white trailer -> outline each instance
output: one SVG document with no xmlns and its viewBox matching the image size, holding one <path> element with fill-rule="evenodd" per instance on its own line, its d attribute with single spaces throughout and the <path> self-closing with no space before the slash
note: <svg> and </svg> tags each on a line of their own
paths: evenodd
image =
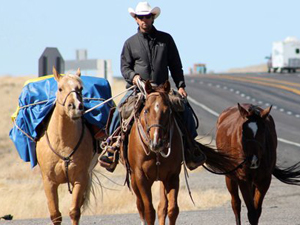
<svg viewBox="0 0 300 225">
<path fill-rule="evenodd" d="M 297 69 L 300 69 L 300 42 L 297 38 L 293 37 L 288 37 L 283 41 L 273 42 L 272 53 L 270 62 L 268 63 L 269 71 L 270 72 L 280 72 L 280 73 L 286 70 L 289 72 L 296 72 Z"/>
</svg>

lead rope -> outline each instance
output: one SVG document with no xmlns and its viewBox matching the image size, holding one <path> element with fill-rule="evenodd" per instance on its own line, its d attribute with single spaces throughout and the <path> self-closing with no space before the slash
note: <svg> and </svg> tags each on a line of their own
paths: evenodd
<svg viewBox="0 0 300 225">
<path fill-rule="evenodd" d="M 68 167 L 71 161 L 71 158 L 76 151 L 80 145 L 82 141 L 84 134 L 84 130 L 85 126 L 82 117 L 82 130 L 80 138 L 78 142 L 73 150 L 69 155 L 70 156 L 65 157 L 61 155 L 56 151 L 53 148 L 50 143 L 47 131 L 45 131 L 46 139 L 49 147 L 52 151 L 54 153 L 61 159 L 64 161 L 66 170 L 66 176 L 68 187 L 69 193 L 72 194 L 72 190 L 71 190 L 69 178 L 68 171 Z"/>
<path fill-rule="evenodd" d="M 130 88 L 128 88 L 122 92 L 121 92 L 118 94 L 110 98 L 95 106 L 85 111 L 84 114 L 85 114 L 95 109 L 108 102 L 119 96 L 132 89 L 135 88 L 135 85 L 131 86 Z"/>
<path fill-rule="evenodd" d="M 175 124 L 180 135 L 181 139 L 181 146 L 182 150 L 183 164 L 184 172 L 185 180 L 188 192 L 191 200 L 194 205 L 195 205 L 195 203 L 192 196 L 190 188 L 188 182 L 187 178 L 189 177 L 188 174 L 186 162 L 184 152 L 183 140 L 182 137 L 183 135 L 175 118 L 174 120 Z"/>
</svg>

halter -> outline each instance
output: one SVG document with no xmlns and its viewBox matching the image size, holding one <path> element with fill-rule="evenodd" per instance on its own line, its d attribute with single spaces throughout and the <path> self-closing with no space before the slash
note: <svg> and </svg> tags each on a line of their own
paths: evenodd
<svg viewBox="0 0 300 225">
<path fill-rule="evenodd" d="M 253 138 L 254 139 L 246 138 L 244 136 L 242 131 L 242 143 L 244 148 L 244 144 L 249 143 L 247 142 L 251 142 L 258 146 L 259 148 L 263 150 L 265 149 L 265 145 L 266 141 L 265 142 L 266 136 L 264 131 L 264 139 L 263 143 L 260 142 Z M 254 154 L 251 156 L 246 157 L 250 164 L 250 169 L 256 169 L 260 166 L 260 162 L 258 161 L 258 165 L 256 165 L 257 160 L 258 160 L 257 155 Z M 254 163 L 255 161 L 255 165 Z"/>
<path fill-rule="evenodd" d="M 78 96 L 82 97 L 82 93 L 79 91 L 73 90 L 69 92 L 66 96 L 63 102 L 64 103 L 60 103 L 57 98 L 56 101 L 56 102 L 61 105 L 64 106 L 65 106 L 65 104 L 67 100 L 67 99 L 70 95 L 70 94 L 74 92 L 75 94 L 76 92 L 76 96 Z"/>
</svg>

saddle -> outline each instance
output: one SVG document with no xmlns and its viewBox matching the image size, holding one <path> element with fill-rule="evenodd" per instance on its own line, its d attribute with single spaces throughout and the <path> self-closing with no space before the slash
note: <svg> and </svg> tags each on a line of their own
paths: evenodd
<svg viewBox="0 0 300 225">
<path fill-rule="evenodd" d="M 144 105 L 144 97 L 142 93 L 135 93 L 134 95 L 130 95 L 121 105 L 119 105 L 118 109 L 113 109 L 119 111 L 121 122 L 120 127 L 114 132 L 112 136 L 102 143 L 103 155 L 106 151 L 113 155 L 112 159 L 114 164 L 117 164 L 118 160 L 126 167 L 128 171 L 126 181 L 129 177 L 130 169 L 127 158 L 127 154 L 128 138 L 132 125 L 134 121 L 134 117 L 138 118 L 141 111 Z M 180 123 L 178 123 L 185 137 L 187 135 L 186 128 L 182 119 L 181 113 L 185 111 L 185 105 L 184 100 L 178 92 L 173 89 L 170 90 L 169 96 L 171 108 L 174 113 L 176 120 Z M 106 127 L 107 128 L 109 127 L 111 119 L 110 115 Z M 112 116 L 113 112 L 112 109 L 110 113 Z M 190 141 L 184 141 L 186 143 Z"/>
</svg>

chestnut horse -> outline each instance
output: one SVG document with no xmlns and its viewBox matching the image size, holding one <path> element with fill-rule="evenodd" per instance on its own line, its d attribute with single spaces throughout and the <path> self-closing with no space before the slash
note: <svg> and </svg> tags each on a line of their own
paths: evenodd
<svg viewBox="0 0 300 225">
<path fill-rule="evenodd" d="M 131 185 L 136 195 L 136 204 L 141 218 L 142 224 L 154 225 L 155 221 L 155 211 L 152 202 L 152 198 L 151 187 L 155 181 L 160 181 L 160 202 L 158 206 L 158 217 L 160 225 L 164 225 L 167 215 L 169 219 L 169 225 L 175 225 L 179 213 L 179 209 L 177 200 L 179 189 L 179 176 L 181 169 L 181 165 L 184 160 L 184 150 L 181 130 L 174 117 L 175 112 L 172 109 L 170 100 L 168 95 L 170 90 L 170 83 L 167 81 L 158 87 L 152 87 L 149 81 L 145 82 L 145 103 L 140 113 L 139 117 L 135 116 L 134 122 L 128 138 L 128 161 L 130 169 Z M 226 154 L 219 153 L 210 148 L 199 143 L 199 146 L 207 157 L 206 164 L 215 171 L 225 171 L 232 170 L 232 162 Z"/>
<path fill-rule="evenodd" d="M 40 167 L 46 196 L 48 201 L 48 208 L 50 212 L 50 217 L 54 225 L 60 225 L 62 221 L 61 214 L 59 210 L 58 191 L 58 186 L 63 183 L 68 183 L 69 191 L 72 192 L 72 205 L 69 213 L 73 225 L 78 225 L 81 214 L 81 208 L 88 197 L 91 183 L 91 172 L 97 161 L 97 156 L 95 156 L 92 136 L 85 124 L 82 116 L 84 111 L 82 95 L 83 86 L 80 77 L 80 70 L 77 71 L 76 75 L 71 74 L 62 76 L 53 68 L 54 77 L 57 82 L 58 88 L 56 96 L 56 104 L 47 124 L 45 129 L 37 143 L 36 147 L 38 163 Z M 71 191 L 71 184 L 73 188 Z"/>
<path fill-rule="evenodd" d="M 217 147 L 220 151 L 229 153 L 239 158 L 244 158 L 245 162 L 243 166 L 231 174 L 226 175 L 226 182 L 227 188 L 231 195 L 231 202 L 233 211 L 235 215 L 236 224 L 241 225 L 241 219 L 240 215 L 241 209 L 241 201 L 238 193 L 240 189 L 248 211 L 248 219 L 251 225 L 257 224 L 262 211 L 262 205 L 264 197 L 270 186 L 272 174 L 281 181 L 288 184 L 300 184 L 299 177 L 300 179 L 299 163 L 283 170 L 276 167 L 276 159 L 277 137 L 274 120 L 270 114 L 272 106 L 265 109 L 249 104 L 239 104 L 223 111 L 220 115 L 217 122 L 216 141 Z"/>
</svg>

